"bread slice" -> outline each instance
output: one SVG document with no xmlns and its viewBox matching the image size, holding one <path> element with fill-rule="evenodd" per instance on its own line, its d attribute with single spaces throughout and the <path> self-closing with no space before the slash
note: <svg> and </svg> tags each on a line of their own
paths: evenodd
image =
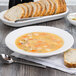
<svg viewBox="0 0 76 76">
<path fill-rule="evenodd" d="M 64 11 L 64 9 L 63 0 L 60 0 L 61 6 L 61 12 L 59 13 L 63 13 Z"/>
<path fill-rule="evenodd" d="M 60 0 L 53 0 L 55 3 L 56 7 L 55 14 L 57 14 L 61 13 L 62 9 L 62 5 Z"/>
<path fill-rule="evenodd" d="M 70 49 L 64 53 L 64 63 L 67 67 L 72 68 L 76 68 L 76 49 Z"/>
<path fill-rule="evenodd" d="M 53 0 L 47 0 L 49 1 L 51 5 L 51 9 L 49 13 L 49 15 L 53 15 L 55 12 L 56 6 Z"/>
<path fill-rule="evenodd" d="M 41 14 L 38 16 L 44 16 L 46 11 L 46 7 L 44 3 L 40 1 L 37 2 L 41 5 Z"/>
<path fill-rule="evenodd" d="M 42 1 L 46 6 L 46 10 L 45 15 L 46 17 L 49 13 L 51 9 L 51 5 L 49 1 L 47 0 L 39 0 Z"/>
<path fill-rule="evenodd" d="M 66 5 L 65 0 L 59 0 L 60 12 L 61 13 L 65 12 L 66 10 Z"/>
<path fill-rule="evenodd" d="M 32 5 L 31 5 L 28 3 L 22 3 L 28 7 L 28 17 L 31 17 L 33 12 L 33 8 Z"/>
<path fill-rule="evenodd" d="M 65 7 L 67 7 L 66 4 L 65 0 L 61 0 L 63 3 L 63 12 L 65 12 L 67 8 Z"/>
<path fill-rule="evenodd" d="M 8 10 L 7 11 L 4 15 L 4 18 L 10 21 L 15 21 L 15 20 L 23 18 L 24 14 L 25 13 L 23 8 L 18 6 L 15 6 L 13 7 Z"/>
<path fill-rule="evenodd" d="M 36 3 L 38 7 L 37 14 L 37 16 L 40 16 L 42 9 L 41 5 L 37 2 Z"/>
<path fill-rule="evenodd" d="M 37 6 L 36 2 L 30 2 L 30 5 L 32 5 L 33 9 L 32 17 L 37 17 L 38 6 Z"/>
<path fill-rule="evenodd" d="M 22 4 L 20 4 L 16 5 L 22 7 L 25 11 L 24 17 L 22 18 L 27 18 L 28 16 L 28 7 L 27 6 Z"/>
</svg>

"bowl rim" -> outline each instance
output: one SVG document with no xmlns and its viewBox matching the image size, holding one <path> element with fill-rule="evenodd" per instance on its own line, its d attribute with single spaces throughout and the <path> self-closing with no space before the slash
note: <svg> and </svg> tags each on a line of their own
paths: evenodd
<svg viewBox="0 0 76 76">
<path fill-rule="evenodd" d="M 67 16 L 67 18 L 69 21 L 76 22 L 76 20 L 71 20 L 73 19 L 69 17 L 70 15 L 75 14 L 76 14 L 76 13 L 69 13 Z"/>
</svg>

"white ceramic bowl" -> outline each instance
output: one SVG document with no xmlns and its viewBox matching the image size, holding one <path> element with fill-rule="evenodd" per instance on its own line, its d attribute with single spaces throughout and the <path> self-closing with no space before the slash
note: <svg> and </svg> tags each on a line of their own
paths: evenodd
<svg viewBox="0 0 76 76">
<path fill-rule="evenodd" d="M 70 13 L 67 17 L 68 21 L 75 26 L 76 26 L 76 20 L 72 20 L 72 18 L 76 18 L 76 13 Z"/>
<path fill-rule="evenodd" d="M 64 52 L 72 47 L 72 46 L 74 42 L 74 40 L 71 34 L 68 33 L 68 32 L 58 28 L 46 26 L 29 26 L 31 27 L 26 27 L 20 28 L 8 34 L 5 39 L 5 43 L 8 48 L 15 52 L 25 55 L 39 57 L 45 57 L 50 56 Z M 15 41 L 18 37 L 27 33 L 31 33 L 32 32 L 46 32 L 55 34 L 61 37 L 64 41 L 64 45 L 59 49 L 55 51 L 47 53 L 33 53 L 21 50 L 22 49 L 17 48 L 16 44 L 15 46 Z"/>
</svg>

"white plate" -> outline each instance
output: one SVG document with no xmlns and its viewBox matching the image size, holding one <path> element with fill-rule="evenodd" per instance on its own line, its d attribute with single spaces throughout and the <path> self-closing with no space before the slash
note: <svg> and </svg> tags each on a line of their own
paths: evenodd
<svg viewBox="0 0 76 76">
<path fill-rule="evenodd" d="M 57 54 L 64 52 L 70 48 L 71 48 L 74 42 L 74 40 L 71 34 L 68 33 L 68 32 L 61 29 L 55 28 L 56 27 L 42 26 L 32 26 L 28 27 L 24 27 L 16 30 L 8 34 L 6 38 L 5 39 L 5 43 L 7 47 L 13 51 L 21 54 L 30 56 L 43 57 L 51 56 Z M 48 53 L 33 53 L 21 50 L 22 49 L 17 48 L 16 44 L 15 46 L 15 41 L 18 37 L 27 33 L 31 33 L 32 32 L 46 32 L 55 34 L 61 37 L 64 41 L 64 45 L 59 49 L 55 51 Z"/>
<path fill-rule="evenodd" d="M 18 23 L 11 21 L 9 21 L 4 18 L 4 13 L 5 15 L 6 10 L 1 12 L 0 14 L 0 18 L 4 24 L 14 27 L 19 27 L 33 24 L 44 22 L 58 19 L 65 17 L 68 13 L 69 11 L 67 7 L 67 11 L 63 13 L 49 16 L 37 17 L 39 18 L 35 19 L 25 21 L 17 22 Z"/>
<path fill-rule="evenodd" d="M 76 20 L 72 20 L 72 18 L 76 18 L 76 13 L 70 13 L 67 17 L 68 21 L 72 24 L 76 26 Z"/>
</svg>

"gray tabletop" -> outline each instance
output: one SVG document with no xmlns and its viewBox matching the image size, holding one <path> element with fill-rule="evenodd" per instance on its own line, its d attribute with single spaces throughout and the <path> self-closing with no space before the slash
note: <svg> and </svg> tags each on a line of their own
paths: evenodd
<svg viewBox="0 0 76 76">
<path fill-rule="evenodd" d="M 44 69 L 31 66 L 26 65 L 18 64 L 4 65 L 0 64 L 0 76 L 72 76 L 72 75 L 62 72 L 58 70 L 52 68 L 48 68 Z M 53 21 L 46 22 L 44 23 L 36 24 L 33 26 L 38 25 L 51 26 L 59 28 L 66 30 L 72 34 L 75 40 L 75 42 L 73 48 L 76 48 L 76 37 L 75 39 L 76 35 L 76 27 L 70 24 L 69 23 L 66 19 L 67 18 L 62 18 L 64 19 L 61 19 Z M 4 25 L 0 20 L 0 55 L 2 53 L 11 54 L 12 51 L 7 48 L 4 41 L 7 34 L 13 30 L 17 29 L 17 28 L 6 26 L 8 25 Z M 72 12 L 76 12 L 76 6 L 68 6 L 71 13 Z M 0 11 L 2 11 L 8 8 L 4 6 L 0 6 Z M 75 76 L 74 74 L 73 76 Z"/>
</svg>

